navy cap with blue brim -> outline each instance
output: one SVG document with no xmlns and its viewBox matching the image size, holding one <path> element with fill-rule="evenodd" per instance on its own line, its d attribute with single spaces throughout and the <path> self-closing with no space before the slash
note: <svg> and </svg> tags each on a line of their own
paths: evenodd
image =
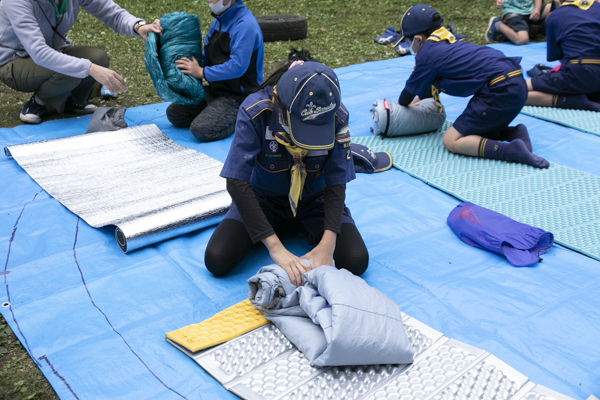
<svg viewBox="0 0 600 400">
<path fill-rule="evenodd" d="M 341 104 L 341 95 L 336 74 L 330 68 L 319 62 L 309 61 L 292 67 L 283 74 L 277 85 L 277 91 L 279 98 L 286 109 L 289 123 L 290 136 L 293 143 L 300 148 L 308 150 L 327 150 L 333 148 L 335 141 L 335 115 Z"/>
<path fill-rule="evenodd" d="M 351 144 L 351 151 L 355 167 L 355 172 L 364 173 L 370 173 L 381 172 L 390 169 L 392 166 L 392 156 L 387 152 L 381 152 L 375 153 L 365 146 L 358 144 Z"/>
<path fill-rule="evenodd" d="M 410 36 L 414 36 L 416 34 L 424 32 L 441 25 L 443 23 L 443 19 L 432 21 L 434 14 L 439 13 L 433 8 L 424 4 L 416 4 L 409 8 L 402 17 L 400 28 L 400 33 L 403 39 Z"/>
</svg>

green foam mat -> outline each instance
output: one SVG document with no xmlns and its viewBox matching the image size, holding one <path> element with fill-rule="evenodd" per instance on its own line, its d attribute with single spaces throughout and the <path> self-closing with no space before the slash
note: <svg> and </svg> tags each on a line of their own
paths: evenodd
<svg viewBox="0 0 600 400">
<path fill-rule="evenodd" d="M 600 177 L 591 174 L 552 163 L 548 169 L 538 169 L 522 164 L 452 154 L 443 147 L 442 136 L 452 123 L 447 120 L 441 129 L 433 133 L 415 136 L 382 139 L 374 136 L 354 137 L 352 142 L 364 145 L 376 152 L 387 151 L 392 155 L 395 167 L 463 201 L 469 201 L 503 214 L 518 221 L 552 232 L 556 242 L 600 261 Z"/>
<path fill-rule="evenodd" d="M 585 132 L 600 136 L 600 112 L 579 110 L 561 109 L 549 107 L 524 106 L 520 113 L 540 119 L 556 123 Z"/>
</svg>

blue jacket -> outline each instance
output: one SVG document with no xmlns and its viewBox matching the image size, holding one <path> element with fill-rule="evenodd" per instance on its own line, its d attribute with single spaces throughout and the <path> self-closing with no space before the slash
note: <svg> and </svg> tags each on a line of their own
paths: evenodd
<svg viewBox="0 0 600 400">
<path fill-rule="evenodd" d="M 208 93 L 213 97 L 223 96 L 242 99 L 257 89 L 263 81 L 263 68 L 264 50 L 262 33 L 257 21 L 251 11 L 247 9 L 242 0 L 238 1 L 220 16 L 216 16 L 209 28 L 204 40 L 203 61 L 205 66 L 204 71 L 204 79 L 210 83 Z"/>
</svg>

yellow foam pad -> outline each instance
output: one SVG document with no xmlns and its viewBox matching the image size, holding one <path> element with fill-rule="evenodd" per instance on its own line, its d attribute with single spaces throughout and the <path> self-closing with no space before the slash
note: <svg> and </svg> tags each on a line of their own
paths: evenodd
<svg viewBox="0 0 600 400">
<path fill-rule="evenodd" d="M 179 344 L 192 352 L 196 352 L 203 349 L 225 342 L 268 323 L 262 313 L 251 304 L 249 300 L 245 300 L 222 311 L 210 318 L 202 322 L 181 328 L 166 334 L 167 338 Z"/>
</svg>

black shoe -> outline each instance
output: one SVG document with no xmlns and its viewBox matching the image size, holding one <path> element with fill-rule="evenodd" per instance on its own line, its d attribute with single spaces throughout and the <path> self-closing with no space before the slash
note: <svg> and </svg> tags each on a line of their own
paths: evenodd
<svg viewBox="0 0 600 400">
<path fill-rule="evenodd" d="M 95 105 L 87 102 L 83 103 L 78 102 L 72 94 L 67 100 L 65 106 L 65 111 L 68 112 L 78 114 L 91 114 L 95 112 L 97 108 Z"/>
<path fill-rule="evenodd" d="M 26 104 L 25 103 L 20 114 L 20 118 L 23 122 L 31 124 L 39 124 L 42 120 L 43 115 L 46 113 L 46 106 L 38 104 L 35 100 L 35 93 Z"/>
</svg>

